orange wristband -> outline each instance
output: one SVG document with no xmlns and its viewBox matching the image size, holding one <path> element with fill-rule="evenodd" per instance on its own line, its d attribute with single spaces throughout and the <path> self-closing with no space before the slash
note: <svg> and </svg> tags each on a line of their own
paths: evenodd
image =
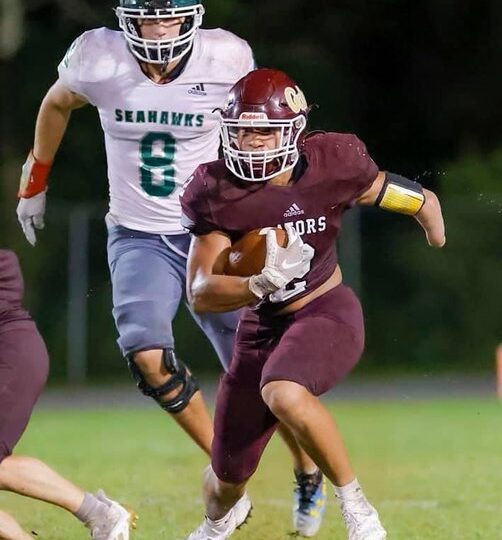
<svg viewBox="0 0 502 540">
<path fill-rule="evenodd" d="M 20 183 L 18 194 L 18 198 L 30 198 L 46 190 L 47 188 L 47 179 L 53 163 L 47 164 L 42 163 L 35 158 L 32 150 L 31 150 L 22 168 Z"/>
</svg>

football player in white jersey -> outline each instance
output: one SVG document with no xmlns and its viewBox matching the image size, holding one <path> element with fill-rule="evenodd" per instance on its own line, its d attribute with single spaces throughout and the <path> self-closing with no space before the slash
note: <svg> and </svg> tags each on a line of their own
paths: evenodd
<svg viewBox="0 0 502 540">
<path fill-rule="evenodd" d="M 43 228 L 48 174 L 66 129 L 72 111 L 90 103 L 97 108 L 105 137 L 110 193 L 109 211 L 106 217 L 108 232 L 108 255 L 113 291 L 113 313 L 119 335 L 118 342 L 140 390 L 157 401 L 206 453 L 210 453 L 213 432 L 212 423 L 195 379 L 175 353 L 172 321 L 185 293 L 186 265 L 189 237 L 180 224 L 181 213 L 179 195 L 182 185 L 199 164 L 216 159 L 219 146 L 218 116 L 215 110 L 223 106 L 227 93 L 234 83 L 254 68 L 253 54 L 247 42 L 222 29 L 200 29 L 205 7 L 196 0 L 121 0 L 116 10 L 121 31 L 100 28 L 83 33 L 72 45 L 58 67 L 59 77 L 44 98 L 37 118 L 33 148 L 23 168 L 19 193 L 18 218 L 28 241 L 33 245 L 36 241 L 35 230 Z M 319 501 L 314 505 L 313 491 L 323 492 L 324 484 L 315 464 L 299 448 L 293 438 L 285 435 L 293 454 L 297 483 L 297 498 L 293 515 L 295 528 L 302 533 L 317 529 L 320 522 Z M 196 321 L 208 337 L 226 370 L 230 362 L 238 313 L 194 315 Z"/>
</svg>

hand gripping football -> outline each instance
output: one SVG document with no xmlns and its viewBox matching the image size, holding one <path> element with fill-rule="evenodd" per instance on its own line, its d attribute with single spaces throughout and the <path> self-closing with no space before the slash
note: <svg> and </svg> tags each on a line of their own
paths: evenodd
<svg viewBox="0 0 502 540">
<path fill-rule="evenodd" d="M 232 245 L 225 268 L 225 274 L 235 276 L 248 277 L 256 274 L 260 274 L 264 268 L 267 250 L 266 243 L 266 233 L 268 229 L 256 229 L 249 232 Z M 278 245 L 282 247 L 286 247 L 288 240 L 286 232 L 282 229 L 278 228 L 272 228 L 275 232 Z"/>
</svg>

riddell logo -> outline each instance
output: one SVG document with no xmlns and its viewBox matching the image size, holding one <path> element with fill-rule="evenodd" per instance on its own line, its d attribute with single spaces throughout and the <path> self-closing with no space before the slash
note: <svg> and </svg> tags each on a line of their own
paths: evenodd
<svg viewBox="0 0 502 540">
<path fill-rule="evenodd" d="M 188 90 L 188 93 L 193 95 L 202 96 L 206 96 L 207 94 L 206 90 L 205 92 L 204 84 L 200 83 Z"/>
<path fill-rule="evenodd" d="M 304 210 L 300 209 L 300 207 L 295 203 L 291 205 L 291 207 L 284 213 L 284 217 L 288 218 L 291 217 L 305 214 Z"/>
<path fill-rule="evenodd" d="M 241 120 L 246 120 L 250 121 L 255 120 L 268 120 L 268 117 L 266 113 L 252 113 L 242 112 L 239 118 Z"/>
</svg>

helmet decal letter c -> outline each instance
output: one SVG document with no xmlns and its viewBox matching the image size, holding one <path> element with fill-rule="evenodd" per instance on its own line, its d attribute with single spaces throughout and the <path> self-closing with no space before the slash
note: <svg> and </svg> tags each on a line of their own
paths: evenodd
<svg viewBox="0 0 502 540">
<path fill-rule="evenodd" d="M 286 101 L 291 110 L 296 114 L 301 112 L 307 110 L 308 106 L 305 96 L 298 86 L 294 87 L 296 88 L 288 87 L 286 88 L 284 93 Z"/>
</svg>

